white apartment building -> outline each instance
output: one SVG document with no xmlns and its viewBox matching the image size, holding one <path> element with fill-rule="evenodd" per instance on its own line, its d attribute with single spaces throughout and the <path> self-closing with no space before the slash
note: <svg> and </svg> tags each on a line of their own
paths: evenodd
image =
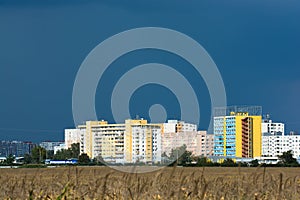
<svg viewBox="0 0 300 200">
<path fill-rule="evenodd" d="M 284 127 L 285 127 L 283 123 L 276 123 L 271 120 L 267 119 L 262 122 L 262 134 L 263 132 L 262 141 L 262 157 L 271 157 L 276 158 L 284 152 L 286 152 L 290 150 L 292 150 L 295 159 L 300 157 L 300 135 L 285 135 L 285 131 Z"/>
<path fill-rule="evenodd" d="M 126 132 L 124 137 L 125 145 L 125 163 L 134 163 L 138 162 L 149 163 L 157 163 L 161 162 L 161 124 L 147 124 L 142 121 L 138 121 L 126 120 Z"/>
<path fill-rule="evenodd" d="M 84 134 L 81 134 L 80 145 L 80 152 L 85 153 L 91 158 L 95 158 L 100 155 L 105 161 L 110 162 L 114 162 L 123 163 L 124 159 L 124 142 L 125 124 L 110 124 L 106 121 L 87 121 L 85 125 L 78 126 L 78 129 Z"/>
<path fill-rule="evenodd" d="M 279 135 L 273 135 L 269 133 L 265 133 L 263 136 L 262 141 L 262 155 L 264 156 L 277 157 L 282 154 L 282 153 L 287 151 L 292 150 L 295 159 L 300 157 L 300 135 L 283 135 L 277 134 Z"/>
<path fill-rule="evenodd" d="M 59 151 L 64 150 L 62 149 L 66 149 L 66 147 L 64 143 L 59 144 L 58 146 L 54 146 L 54 154 L 55 154 Z"/>
<path fill-rule="evenodd" d="M 73 143 L 80 143 L 81 139 L 81 135 L 82 136 L 84 132 L 82 130 L 78 129 L 65 129 L 65 146 L 67 149 L 70 148 Z"/>
<path fill-rule="evenodd" d="M 269 134 L 274 135 L 280 133 L 283 135 L 284 135 L 285 131 L 285 127 L 284 123 L 276 123 L 269 119 L 266 119 L 262 121 L 262 133 L 271 133 Z"/>
<path fill-rule="evenodd" d="M 55 146 L 58 146 L 64 143 L 65 142 L 56 142 L 48 141 L 44 141 L 39 144 L 39 145 L 44 148 L 48 151 L 53 151 Z"/>
</svg>

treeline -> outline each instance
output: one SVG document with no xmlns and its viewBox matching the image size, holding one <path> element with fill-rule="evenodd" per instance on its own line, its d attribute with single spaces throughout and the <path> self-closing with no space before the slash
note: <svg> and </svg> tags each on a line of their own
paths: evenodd
<svg viewBox="0 0 300 200">
<path fill-rule="evenodd" d="M 59 150 L 54 155 L 54 151 L 48 151 L 44 148 L 39 146 L 35 147 L 32 149 L 30 154 L 25 154 L 23 159 L 15 163 L 16 159 L 13 155 L 11 155 L 7 156 L 5 161 L 1 162 L 0 165 L 19 165 L 23 164 L 28 165 L 35 165 L 44 164 L 46 159 L 55 160 L 63 160 L 74 159 L 78 159 L 78 164 L 83 165 L 102 165 L 102 161 L 101 157 L 96 158 L 91 160 L 88 155 L 84 153 L 80 155 L 80 150 L 79 143 L 71 144 L 71 148 Z"/>
<path fill-rule="evenodd" d="M 189 167 L 214 167 L 218 166 L 225 167 L 256 167 L 260 166 L 277 167 L 298 167 L 300 166 L 296 159 L 293 156 L 293 155 L 292 151 L 288 151 L 279 156 L 278 157 L 279 162 L 276 164 L 260 164 L 258 160 L 256 159 L 249 162 L 236 162 L 232 159 L 229 158 L 225 159 L 221 162 L 214 162 L 210 159 L 206 157 L 197 156 L 193 156 L 191 152 L 187 151 L 185 145 L 182 146 L 175 149 L 172 149 L 170 154 L 168 157 L 164 152 L 162 155 L 163 163 L 170 163 L 169 166 L 173 166 L 175 165 Z"/>
<path fill-rule="evenodd" d="M 253 160 L 250 162 L 240 162 L 238 163 L 233 160 L 229 158 L 226 159 L 221 162 L 214 162 L 210 159 L 206 157 L 193 156 L 191 152 L 186 150 L 187 148 L 185 144 L 183 146 L 172 149 L 168 157 L 165 152 L 162 155 L 162 161 L 159 165 L 166 166 L 164 165 L 171 166 L 178 165 L 176 166 L 195 167 L 214 167 L 218 166 L 225 167 L 256 167 L 261 165 L 265 166 L 274 167 L 299 167 L 300 165 L 294 157 L 292 151 L 288 151 L 283 153 L 282 155 L 278 157 L 279 161 L 277 164 L 259 164 L 259 160 Z M 31 154 L 25 154 L 24 159 L 20 162 L 15 162 L 16 158 L 12 155 L 8 156 L 5 161 L 1 162 L 0 165 L 38 165 L 45 164 L 45 159 L 56 160 L 61 160 L 78 159 L 78 165 L 102 165 L 106 164 L 100 155 L 94 159 L 90 159 L 88 155 L 84 153 L 80 155 L 80 148 L 79 143 L 76 144 L 72 144 L 70 148 L 57 151 L 55 155 L 53 151 L 48 151 L 42 147 L 38 146 L 32 149 Z M 136 165 L 145 165 L 145 163 L 137 162 Z M 120 163 L 115 165 L 121 165 Z"/>
</svg>

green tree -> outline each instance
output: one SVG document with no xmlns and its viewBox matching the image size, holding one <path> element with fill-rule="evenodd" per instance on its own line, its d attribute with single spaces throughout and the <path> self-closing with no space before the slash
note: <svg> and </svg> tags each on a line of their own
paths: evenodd
<svg viewBox="0 0 300 200">
<path fill-rule="evenodd" d="M 164 163 L 168 163 L 170 159 L 166 153 L 167 152 L 163 152 L 161 156 L 162 161 L 163 165 Z"/>
<path fill-rule="evenodd" d="M 257 159 L 250 161 L 249 165 L 250 163 L 250 166 L 255 167 L 259 166 L 259 163 Z"/>
<path fill-rule="evenodd" d="M 65 149 L 60 150 L 56 152 L 56 154 L 52 157 L 56 160 L 64 160 L 74 158 L 78 158 L 78 157 L 80 153 L 80 148 L 79 143 L 75 143 L 71 145 L 71 148 Z"/>
<path fill-rule="evenodd" d="M 180 158 L 178 159 L 180 159 L 180 163 L 183 165 L 186 165 L 191 164 L 192 160 L 192 152 L 188 151 L 184 151 L 184 152 Z"/>
<path fill-rule="evenodd" d="M 31 152 L 32 161 L 35 163 L 42 163 L 46 158 L 46 149 L 42 147 L 38 146 L 36 147 L 34 147 Z"/>
<path fill-rule="evenodd" d="M 286 152 L 283 152 L 283 154 L 279 156 L 278 157 L 280 161 L 279 160 L 279 164 L 281 164 L 285 166 L 298 166 L 299 164 L 295 158 L 294 159 L 293 154 L 291 150 L 290 150 Z"/>
<path fill-rule="evenodd" d="M 192 159 L 192 152 L 187 151 L 186 148 L 187 148 L 185 144 L 183 146 L 179 147 L 176 148 L 171 150 L 170 159 L 170 160 L 174 162 L 172 164 L 178 163 L 176 164 L 180 165 L 186 165 L 190 163 L 191 163 Z"/>
<path fill-rule="evenodd" d="M 199 157 L 195 160 L 197 160 L 197 166 L 211 166 L 214 164 L 208 160 L 207 157 Z"/>
<path fill-rule="evenodd" d="M 170 157 L 169 156 L 170 160 L 171 162 L 172 160 L 173 164 L 177 163 L 175 164 L 181 164 L 179 160 L 180 156 L 186 151 L 186 145 L 182 145 L 184 146 L 178 147 L 176 148 L 171 150 Z"/>
<path fill-rule="evenodd" d="M 78 143 L 73 143 L 71 146 L 71 150 L 70 148 L 72 158 L 78 158 L 78 157 L 80 154 L 80 144 Z"/>
<path fill-rule="evenodd" d="M 228 158 L 226 158 L 221 164 L 221 166 L 228 167 L 233 167 L 238 165 L 232 160 L 233 159 Z"/>
<path fill-rule="evenodd" d="M 24 157 L 24 164 L 28 164 L 32 163 L 32 158 L 30 154 L 25 154 Z"/>
<path fill-rule="evenodd" d="M 54 150 L 47 150 L 46 154 L 46 158 L 49 159 L 53 159 L 54 157 Z"/>
<path fill-rule="evenodd" d="M 90 159 L 88 155 L 86 153 L 82 153 L 84 154 L 79 155 L 78 162 L 80 164 L 89 164 L 90 163 Z"/>
<path fill-rule="evenodd" d="M 57 160 L 66 160 L 72 158 L 71 151 L 68 149 L 60 149 L 62 150 L 58 150 L 54 156 L 54 159 Z"/>
<path fill-rule="evenodd" d="M 15 160 L 15 158 L 11 153 L 10 155 L 6 157 L 6 159 L 5 163 L 9 165 L 12 165 Z"/>
<path fill-rule="evenodd" d="M 105 162 L 101 155 L 97 155 L 99 156 L 96 156 L 93 160 L 94 163 L 98 165 L 104 165 L 105 163 Z"/>
</svg>

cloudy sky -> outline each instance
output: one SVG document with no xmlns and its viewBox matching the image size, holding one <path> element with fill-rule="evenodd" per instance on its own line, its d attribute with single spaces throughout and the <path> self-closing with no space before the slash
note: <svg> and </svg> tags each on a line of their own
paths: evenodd
<svg viewBox="0 0 300 200">
<path fill-rule="evenodd" d="M 22 1 L 0 0 L 0 120 L 0 140 L 8 139 L 37 141 L 46 140 L 63 140 L 63 128 L 74 127 L 72 112 L 72 94 L 73 86 L 78 69 L 90 51 L 107 38 L 125 30 L 141 27 L 164 27 L 184 33 L 195 40 L 205 48 L 218 67 L 225 85 L 228 105 L 262 105 L 264 113 L 270 113 L 273 120 L 286 122 L 287 131 L 294 130 L 300 132 L 300 22 L 300 2 L 295 0 L 253 0 L 240 1 L 236 0 L 222 1 L 145 1 L 124 1 L 109 0 L 99 1 L 73 0 L 34 0 Z M 99 83 L 95 98 L 98 117 L 113 122 L 110 106 L 111 92 L 117 80 L 134 65 L 153 62 L 162 63 L 173 67 L 185 75 L 191 84 L 200 84 L 195 88 L 201 112 L 200 129 L 206 129 L 210 119 L 210 96 L 202 78 L 194 75 L 193 71 L 185 70 L 188 64 L 172 54 L 156 50 L 146 50 L 133 52 L 120 58 L 114 62 Z M 168 118 L 180 118 L 179 103 L 175 95 L 166 88 L 156 84 L 141 86 L 131 97 L 129 108 L 133 118 L 136 114 L 149 119 L 148 109 L 151 105 L 159 103 L 165 107 Z"/>
</svg>

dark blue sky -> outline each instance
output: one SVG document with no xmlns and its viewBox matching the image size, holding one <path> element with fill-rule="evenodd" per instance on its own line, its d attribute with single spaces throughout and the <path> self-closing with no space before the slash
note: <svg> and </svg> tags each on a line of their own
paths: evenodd
<svg viewBox="0 0 300 200">
<path fill-rule="evenodd" d="M 185 33 L 200 43 L 211 56 L 219 68 L 225 84 L 228 104 L 262 105 L 264 113 L 270 113 L 274 120 L 286 122 L 287 130 L 300 131 L 300 22 L 300 2 L 296 0 L 270 0 L 266 1 L 258 0 L 241 1 L 237 0 L 217 1 L 127 1 L 106 0 L 101 2 L 81 0 L 53 0 L 11 1 L 0 0 L 0 131 L 0 139 L 9 139 L 38 141 L 45 140 L 63 140 L 63 128 L 74 126 L 72 114 L 72 90 L 76 74 L 83 60 L 93 48 L 108 37 L 131 28 L 153 26 L 169 28 Z M 118 59 L 107 73 L 107 77 L 118 77 L 121 72 L 112 71 L 121 65 L 130 66 L 154 61 L 176 66 L 184 63 L 166 52 L 145 51 L 136 52 Z M 159 102 L 159 99 L 151 99 L 145 91 L 159 91 L 159 95 L 165 95 L 164 101 L 171 102 L 171 115 L 176 117 L 177 103 L 172 94 L 165 88 L 154 85 L 141 88 L 131 97 L 138 102 L 142 101 L 146 104 L 131 104 L 130 109 L 132 114 L 146 115 L 147 109 L 151 104 Z M 210 102 L 207 90 L 203 81 L 192 76 L 193 72 L 186 72 L 191 75 L 190 82 L 197 81 L 201 84 L 200 103 L 203 122 L 199 128 L 206 128 L 209 120 L 210 112 Z M 113 121 L 109 110 L 101 108 L 103 102 L 110 101 L 101 99 L 105 94 L 108 99 L 110 88 L 99 84 L 96 97 L 98 117 Z"/>
</svg>

